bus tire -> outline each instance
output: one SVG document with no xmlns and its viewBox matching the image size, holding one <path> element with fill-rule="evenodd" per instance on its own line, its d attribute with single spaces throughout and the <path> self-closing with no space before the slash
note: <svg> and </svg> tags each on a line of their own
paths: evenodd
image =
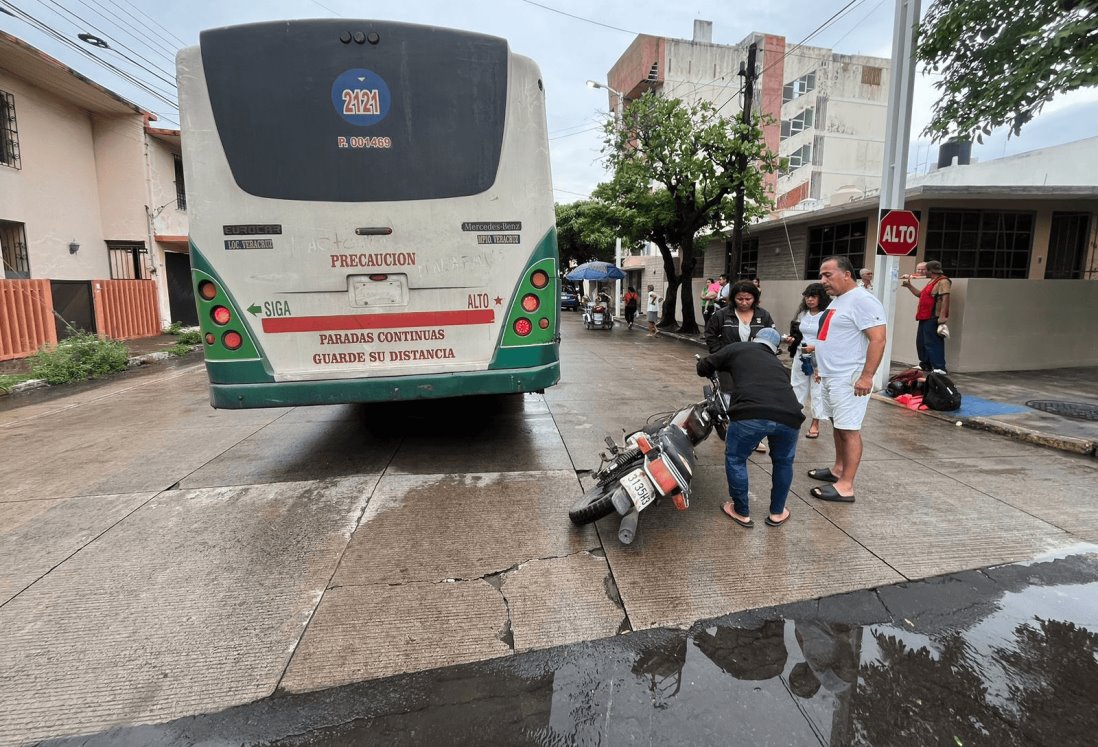
<svg viewBox="0 0 1098 747">
<path fill-rule="evenodd" d="M 615 483 L 610 485 L 597 485 L 589 490 L 574 503 L 569 511 L 569 518 L 573 524 L 580 526 L 591 523 L 611 514 L 616 510 L 611 499 L 617 487 Z"/>
</svg>

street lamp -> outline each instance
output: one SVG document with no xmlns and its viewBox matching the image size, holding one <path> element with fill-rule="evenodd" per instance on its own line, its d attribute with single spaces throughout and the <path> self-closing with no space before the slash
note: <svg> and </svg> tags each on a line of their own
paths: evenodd
<svg viewBox="0 0 1098 747">
<path fill-rule="evenodd" d="M 615 125 L 620 129 L 622 116 L 621 111 L 624 101 L 624 94 L 608 85 L 590 79 L 585 82 L 590 89 L 605 89 L 617 98 L 613 109 Z M 622 313 L 621 303 L 622 295 L 622 285 L 621 280 L 615 280 L 616 295 L 615 304 L 615 315 L 620 317 Z M 615 247 L 615 264 L 620 270 L 621 266 L 621 238 L 617 236 Z"/>
</svg>

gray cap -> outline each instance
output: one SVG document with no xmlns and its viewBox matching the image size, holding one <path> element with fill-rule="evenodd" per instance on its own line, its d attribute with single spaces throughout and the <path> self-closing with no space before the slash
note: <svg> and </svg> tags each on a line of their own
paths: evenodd
<svg viewBox="0 0 1098 747">
<path fill-rule="evenodd" d="M 774 328 L 762 328 L 753 339 L 754 342 L 762 343 L 768 345 L 776 354 L 781 341 L 781 334 Z"/>
</svg>

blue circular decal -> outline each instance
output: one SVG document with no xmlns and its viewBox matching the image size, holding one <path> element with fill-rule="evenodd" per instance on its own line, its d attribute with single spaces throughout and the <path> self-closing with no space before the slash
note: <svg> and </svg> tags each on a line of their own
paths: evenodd
<svg viewBox="0 0 1098 747">
<path fill-rule="evenodd" d="M 369 126 L 377 124 L 389 113 L 391 98 L 388 86 L 382 78 L 371 70 L 359 68 L 345 71 L 334 82 L 332 88 L 332 102 L 338 113 L 349 123 L 359 126 Z"/>
</svg>

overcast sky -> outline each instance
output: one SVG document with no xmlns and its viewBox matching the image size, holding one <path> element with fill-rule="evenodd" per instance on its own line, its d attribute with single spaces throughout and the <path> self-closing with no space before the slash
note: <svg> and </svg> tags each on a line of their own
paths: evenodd
<svg viewBox="0 0 1098 747">
<path fill-rule="evenodd" d="M 610 104 L 605 93 L 585 86 L 586 79 L 605 81 L 607 72 L 638 33 L 690 39 L 695 18 L 712 21 L 714 43 L 737 44 L 753 31 L 784 35 L 789 45 L 801 42 L 847 4 L 849 0 L 774 0 L 764 3 L 700 0 L 680 4 L 647 0 L 611 0 L 600 3 L 578 0 L 381 0 L 370 2 L 333 0 L 163 0 L 0 0 L 0 8 L 14 5 L 90 53 L 144 78 L 173 97 L 174 54 L 180 46 L 196 44 L 200 30 L 226 25 L 289 18 L 368 18 L 453 27 L 505 37 L 513 50 L 537 61 L 546 84 L 548 121 L 556 201 L 565 203 L 584 198 L 606 174 L 601 165 L 599 124 Z M 1056 100 L 1015 139 L 999 131 L 973 152 L 981 161 L 1098 134 L 1098 91 L 1090 89 Z M 849 11 L 806 43 L 845 53 L 890 57 L 894 0 L 856 0 Z M 175 127 L 178 117 L 174 109 L 24 21 L 0 13 L 0 28 L 33 44 L 102 85 L 159 114 L 162 126 Z M 917 77 L 912 135 L 915 139 L 924 126 L 935 95 L 929 78 Z M 909 171 L 936 160 L 936 149 L 924 140 L 912 140 Z M 99 50 L 75 40 L 81 31 L 103 37 L 115 51 Z M 122 53 L 154 72 L 137 69 L 118 53 Z"/>
</svg>

